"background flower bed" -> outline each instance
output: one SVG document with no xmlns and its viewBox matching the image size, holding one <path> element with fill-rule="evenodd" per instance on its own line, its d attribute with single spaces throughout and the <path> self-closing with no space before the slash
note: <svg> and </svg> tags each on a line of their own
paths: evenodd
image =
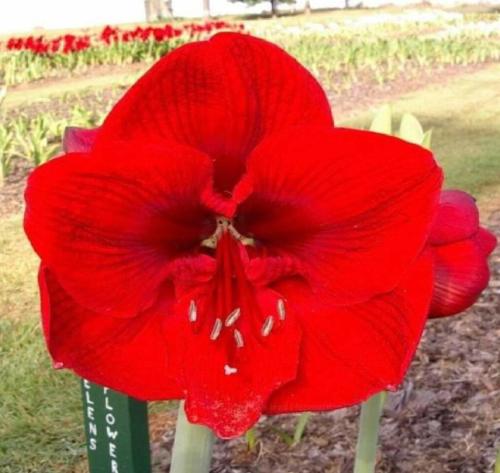
<svg viewBox="0 0 500 473">
<path fill-rule="evenodd" d="M 314 15 L 300 26 L 304 33 L 300 37 L 281 31 L 294 25 L 292 19 L 247 22 L 246 29 L 260 29 L 279 38 L 280 43 L 315 69 L 328 86 L 335 113 L 340 123 L 358 127 L 367 126 L 378 103 L 391 101 L 397 113 L 410 112 L 419 117 L 426 128 L 433 128 L 435 151 L 448 176 L 447 186 L 461 187 L 477 196 L 487 224 L 499 234 L 500 163 L 498 159 L 500 119 L 497 108 L 499 64 L 445 66 L 437 62 L 407 67 L 380 83 L 372 69 L 355 66 L 334 70 L 326 53 L 342 55 L 334 48 L 355 40 L 361 55 L 373 54 L 373 44 L 363 41 L 368 18 L 346 28 L 350 39 L 343 43 L 325 26 L 326 31 L 318 31 L 317 24 L 343 23 L 372 15 L 337 12 L 336 14 Z M 383 473 L 412 471 L 481 473 L 490 471 L 495 451 L 494 444 L 500 433 L 491 414 L 499 410 L 500 375 L 492 358 L 499 333 L 498 313 L 493 300 L 499 293 L 498 251 L 493 257 L 496 267 L 492 285 L 472 312 L 460 319 L 431 322 L 408 379 L 413 389 L 404 410 L 396 410 L 398 395 L 393 399 L 382 428 L 383 457 L 379 466 Z M 13 170 L 0 192 L 0 371 L 3 377 L 0 389 L 0 473 L 85 472 L 85 463 L 78 382 L 68 373 L 52 372 L 39 330 L 37 291 L 32 277 L 37 263 L 21 233 L 20 205 L 26 170 L 34 164 L 34 156 L 16 141 L 12 159 Z M 355 441 L 356 408 L 314 417 L 301 444 L 292 449 L 282 440 L 283 432 L 290 432 L 294 421 L 289 415 L 259 425 L 261 446 L 258 454 L 248 454 L 243 440 L 218 444 L 214 471 L 265 472 L 291 471 L 347 472 Z M 11 129 L 17 121 L 30 133 L 45 120 L 49 145 L 57 147 L 61 128 L 69 122 L 83 126 L 99 122 L 107 109 L 147 64 L 137 63 L 138 70 L 123 64 L 124 75 L 110 76 L 107 71 L 89 66 L 86 78 L 47 79 L 10 88 L 3 110 L 2 126 Z M 370 31 L 379 45 L 410 32 L 432 35 L 464 23 L 486 20 L 489 26 L 499 20 L 498 14 L 475 17 L 445 18 L 445 22 L 377 23 Z M 173 428 L 173 414 L 166 404 L 157 404 L 152 407 L 153 450 L 156 472 L 165 471 Z M 450 41 L 450 47 L 476 48 L 475 34 L 463 43 Z M 480 35 L 488 49 L 498 43 L 498 33 Z M 353 70 L 356 77 L 348 80 Z"/>
<path fill-rule="evenodd" d="M 41 36 L 10 37 L 0 44 L 0 50 L 4 50 L 0 57 L 0 69 L 3 73 L 3 82 L 7 85 L 13 85 L 55 76 L 74 71 L 84 71 L 93 66 L 106 64 L 119 65 L 141 62 L 153 62 L 174 48 L 193 40 L 201 39 L 220 31 L 241 31 L 244 26 L 240 23 L 229 23 L 225 21 L 213 21 L 200 24 L 188 23 L 175 26 L 168 24 L 160 26 L 140 26 L 130 29 L 108 26 L 93 34 L 83 33 L 69 33 L 54 37 Z"/>
</svg>

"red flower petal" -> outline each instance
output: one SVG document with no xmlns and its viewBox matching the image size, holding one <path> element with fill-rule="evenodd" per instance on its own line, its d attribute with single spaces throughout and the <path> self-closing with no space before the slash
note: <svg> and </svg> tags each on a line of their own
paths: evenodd
<svg viewBox="0 0 500 473">
<path fill-rule="evenodd" d="M 89 129 L 74 127 L 65 127 L 63 139 L 63 149 L 65 153 L 86 153 L 90 152 L 96 139 L 99 128 Z"/>
<path fill-rule="evenodd" d="M 210 214 L 200 203 L 200 197 L 211 183 L 211 165 L 208 159 L 199 152 L 179 145 L 143 146 L 130 143 L 88 155 L 68 155 L 53 160 L 35 170 L 29 178 L 26 196 L 25 230 L 40 258 L 55 274 L 61 285 L 78 303 L 96 312 L 119 316 L 133 316 L 154 303 L 159 285 L 167 275 L 169 261 L 195 245 L 213 231 L 213 222 L 207 218 Z M 168 159 L 169 154 L 177 159 Z"/>
<path fill-rule="evenodd" d="M 146 141 L 162 137 L 195 146 L 215 159 L 215 183 L 219 189 L 230 190 L 244 170 L 244 158 L 267 135 L 281 129 L 299 124 L 313 123 L 331 125 L 332 119 L 328 102 L 322 89 L 309 72 L 280 48 L 263 40 L 236 33 L 221 33 L 206 41 L 192 43 L 179 48 L 163 58 L 133 86 L 111 112 L 102 128 L 98 143 L 119 138 Z"/>
<path fill-rule="evenodd" d="M 184 359 L 184 375 L 181 379 L 186 389 L 186 413 L 191 422 L 207 425 L 221 438 L 230 438 L 242 435 L 257 422 L 262 413 L 270 395 L 278 388 L 295 378 L 299 361 L 299 350 L 301 333 L 292 313 L 290 312 L 285 323 L 274 329 L 268 339 L 257 340 L 257 336 L 244 339 L 245 345 L 235 357 L 234 367 L 226 362 L 227 354 L 222 345 L 213 342 L 209 337 L 211 326 L 205 327 L 203 332 L 194 335 L 191 330 L 177 331 L 176 338 L 181 337 L 185 344 L 185 351 L 181 351 Z M 263 306 L 267 305 L 269 310 L 274 309 L 273 304 L 279 296 L 268 290 L 261 288 L 258 296 Z"/>
<path fill-rule="evenodd" d="M 479 225 L 479 213 L 474 198 L 465 192 L 458 190 L 445 190 L 441 192 L 438 210 L 429 239 L 429 244 L 436 245 L 440 245 L 450 243 L 468 238 L 477 232 Z"/>
<path fill-rule="evenodd" d="M 493 233 L 482 227 L 480 227 L 478 231 L 473 238 L 474 242 L 478 245 L 486 256 L 489 256 L 493 252 L 496 247 L 497 243 L 497 238 Z"/>
<path fill-rule="evenodd" d="M 327 303 L 302 285 L 295 283 L 280 283 L 277 288 L 287 297 L 287 306 L 295 309 L 300 316 L 300 323 L 303 329 L 303 337 L 298 375 L 296 379 L 279 390 L 272 396 L 264 412 L 270 414 L 310 410 L 328 410 L 347 406 L 361 402 L 373 394 L 382 390 L 395 388 L 402 380 L 418 344 L 426 319 L 432 291 L 432 265 L 430 255 L 423 255 L 394 291 L 357 305 L 342 307 L 329 307 Z"/>
<path fill-rule="evenodd" d="M 172 295 L 168 296 L 168 288 L 164 288 L 161 304 L 133 319 L 123 319 L 95 313 L 77 304 L 61 287 L 51 271 L 42 266 L 39 273 L 42 319 L 47 345 L 56 366 L 72 369 L 79 375 L 92 381 L 143 400 L 164 399 L 177 399 L 182 397 L 182 391 L 174 380 L 163 333 L 163 326 L 168 319 L 172 301 Z"/>
<path fill-rule="evenodd" d="M 292 255 L 306 268 L 309 281 L 330 291 L 333 303 L 341 305 L 362 302 L 377 294 L 389 291 L 397 285 L 403 273 L 414 260 L 425 242 L 436 206 L 442 175 L 429 151 L 392 137 L 364 131 L 343 129 L 297 128 L 293 134 L 287 133 L 272 137 L 262 144 L 249 159 L 247 179 L 253 184 L 253 194 L 238 208 L 236 225 L 241 233 L 255 238 L 272 255 Z"/>
<path fill-rule="evenodd" d="M 434 258 L 435 286 L 430 312 L 430 317 L 440 317 L 452 315 L 462 312 L 473 304 L 487 285 L 489 280 L 489 272 L 486 255 L 483 248 L 472 239 L 468 239 L 453 244 L 438 246 L 432 248 Z"/>
</svg>

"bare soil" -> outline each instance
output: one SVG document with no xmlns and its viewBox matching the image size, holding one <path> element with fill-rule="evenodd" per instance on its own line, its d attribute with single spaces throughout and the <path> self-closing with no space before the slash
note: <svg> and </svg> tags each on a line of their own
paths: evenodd
<svg viewBox="0 0 500 473">
<path fill-rule="evenodd" d="M 0 187 L 0 218 L 7 217 L 19 213 L 23 207 L 23 200 L 24 190 L 26 186 L 26 177 L 33 168 L 32 164 L 28 160 L 19 158 L 13 161 L 11 173 L 6 177 L 3 186 Z"/>
<path fill-rule="evenodd" d="M 475 306 L 462 315 L 439 320 L 429 321 L 418 352 L 401 390 L 389 395 L 381 426 L 377 473 L 491 473 L 500 439 L 500 357 L 499 352 L 500 322 L 498 316 L 498 304 L 500 292 L 500 252 L 498 248 L 491 258 L 492 276 L 490 285 Z M 292 448 L 283 439 L 284 434 L 292 435 L 297 419 L 297 415 L 285 415 L 261 419 L 256 428 L 258 443 L 255 451 L 250 452 L 244 438 L 216 442 L 211 473 L 352 473 L 359 407 L 354 407 L 325 413 L 316 413 L 311 417 L 302 441 Z M 168 473 L 175 426 L 175 411 L 152 416 L 151 425 L 153 473 Z M 500 236 L 500 209 L 490 215 L 486 225 Z"/>
</svg>

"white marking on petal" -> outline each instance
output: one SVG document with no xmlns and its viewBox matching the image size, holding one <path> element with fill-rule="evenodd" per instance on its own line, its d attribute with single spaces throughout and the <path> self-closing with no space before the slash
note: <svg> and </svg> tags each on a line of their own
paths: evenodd
<svg viewBox="0 0 500 473">
<path fill-rule="evenodd" d="M 238 372 L 237 368 L 232 367 L 226 364 L 225 366 L 224 364 L 224 374 L 228 376 L 229 376 Z"/>
</svg>

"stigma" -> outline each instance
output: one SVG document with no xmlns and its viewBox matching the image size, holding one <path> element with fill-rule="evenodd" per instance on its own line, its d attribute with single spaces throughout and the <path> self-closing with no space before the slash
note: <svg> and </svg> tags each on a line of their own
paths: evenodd
<svg viewBox="0 0 500 473">
<path fill-rule="evenodd" d="M 209 237 L 201 241 L 201 246 L 214 249 L 216 248 L 223 234 L 227 232 L 234 238 L 239 241 L 244 245 L 249 246 L 255 246 L 255 239 L 247 237 L 239 233 L 237 229 L 234 227 L 232 219 L 227 218 L 219 215 L 216 219 L 216 228 L 213 234 Z"/>
</svg>

